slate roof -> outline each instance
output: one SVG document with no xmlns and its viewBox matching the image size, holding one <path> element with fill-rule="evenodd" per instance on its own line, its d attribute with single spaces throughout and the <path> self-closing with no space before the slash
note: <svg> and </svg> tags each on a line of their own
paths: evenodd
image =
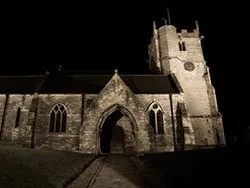
<svg viewBox="0 0 250 188">
<path fill-rule="evenodd" d="M 114 75 L 66 75 L 60 73 L 49 75 L 45 80 L 43 85 L 38 92 L 43 94 L 50 93 L 99 93 L 105 86 L 112 77 Z M 163 75 L 119 75 L 125 83 L 134 93 L 139 94 L 154 94 L 175 93 L 179 93 L 179 92 L 173 81 L 167 76 Z M 0 93 L 34 93 L 35 89 L 43 82 L 44 76 L 12 76 L 7 77 L 0 77 Z"/>
</svg>

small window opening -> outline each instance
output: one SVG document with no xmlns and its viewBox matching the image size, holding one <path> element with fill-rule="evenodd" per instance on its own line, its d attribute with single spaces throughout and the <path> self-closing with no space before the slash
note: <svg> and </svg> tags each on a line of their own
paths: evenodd
<svg viewBox="0 0 250 188">
<path fill-rule="evenodd" d="M 186 51 L 186 46 L 184 41 L 180 41 L 179 44 L 179 50 L 182 51 Z"/>
<path fill-rule="evenodd" d="M 19 123 L 20 119 L 21 108 L 19 107 L 17 110 L 16 118 L 15 127 L 15 128 L 19 127 Z"/>
</svg>

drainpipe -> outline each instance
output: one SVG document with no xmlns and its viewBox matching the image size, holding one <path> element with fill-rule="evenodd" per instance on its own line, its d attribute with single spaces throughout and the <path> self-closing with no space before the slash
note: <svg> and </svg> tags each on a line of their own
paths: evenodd
<svg viewBox="0 0 250 188">
<path fill-rule="evenodd" d="M 82 93 L 81 96 L 81 123 L 77 130 L 76 145 L 77 150 L 81 149 L 80 148 L 80 140 L 81 140 L 80 138 L 81 134 L 81 130 L 84 119 L 85 111 L 85 105 L 84 107 L 85 103 L 85 93 Z"/>
<path fill-rule="evenodd" d="M 176 138 L 175 125 L 174 118 L 173 107 L 172 94 L 169 94 L 170 99 L 170 103 L 171 115 L 172 124 L 173 134 L 174 147 L 174 151 L 176 151 Z"/>
<path fill-rule="evenodd" d="M 85 113 L 84 105 L 85 95 L 86 94 L 82 93 L 82 98 L 81 111 L 81 125 L 82 125 Z"/>
<path fill-rule="evenodd" d="M 4 108 L 2 119 L 0 133 L 0 141 L 2 137 L 3 128 L 4 128 L 5 119 L 7 108 L 9 98 L 9 94 L 6 94 L 6 96 Z"/>
</svg>

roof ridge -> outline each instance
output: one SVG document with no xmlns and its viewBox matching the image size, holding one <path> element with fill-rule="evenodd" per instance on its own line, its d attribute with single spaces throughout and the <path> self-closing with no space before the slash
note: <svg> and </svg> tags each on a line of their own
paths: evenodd
<svg viewBox="0 0 250 188">
<path fill-rule="evenodd" d="M 0 76 L 0 78 L 7 77 L 7 78 L 12 77 L 42 77 L 45 75 L 16 75 L 12 76 L 8 75 L 9 76 L 6 75 L 4 76 Z"/>
<path fill-rule="evenodd" d="M 117 73 L 121 76 L 157 76 L 164 77 L 168 75 L 153 74 L 121 74 Z M 102 75 L 94 74 L 80 75 L 67 75 L 67 74 L 64 76 L 113 76 L 113 74 L 107 75 Z"/>
</svg>

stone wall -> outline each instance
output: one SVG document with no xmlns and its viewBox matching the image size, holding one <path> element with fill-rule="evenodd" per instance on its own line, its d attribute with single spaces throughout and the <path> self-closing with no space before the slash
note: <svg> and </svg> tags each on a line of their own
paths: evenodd
<svg viewBox="0 0 250 188">
<path fill-rule="evenodd" d="M 170 25 L 167 25 L 159 28 L 160 41 L 159 39 L 160 46 L 160 50 L 162 66 L 165 74 L 174 73 L 184 91 L 185 95 L 185 101 L 188 110 L 190 114 L 197 115 L 210 114 L 210 107 L 208 99 L 207 89 L 207 83 L 205 82 L 204 75 L 207 72 L 202 50 L 201 43 L 199 36 L 197 31 L 191 34 L 184 30 L 183 29 L 181 33 L 177 33 L 176 28 Z M 184 64 L 187 62 L 192 62 L 194 66 L 194 70 L 192 71 L 186 70 Z M 178 44 L 181 41 L 185 41 L 186 51 L 180 51 Z"/>
<path fill-rule="evenodd" d="M 207 85 L 204 78 L 202 77 L 205 71 L 204 67 L 205 68 L 203 63 L 194 63 L 195 68 L 194 71 L 189 71 L 185 70 L 184 65 L 185 62 L 181 61 L 178 59 L 173 59 L 169 61 L 171 69 L 175 74 L 181 86 L 184 91 L 184 94 L 185 102 L 187 106 L 188 112 L 193 115 L 203 115 L 203 114 L 207 115 L 211 113 L 210 110 L 209 100 L 207 90 Z"/>
<path fill-rule="evenodd" d="M 125 133 L 125 148 L 137 152 L 158 151 L 156 152 L 170 151 L 174 151 L 174 141 L 172 118 L 177 130 L 177 116 L 178 104 L 183 102 L 183 96 L 178 94 L 172 95 L 173 113 L 173 119 L 171 109 L 170 96 L 165 94 L 141 94 L 135 95 L 123 82 L 117 74 L 99 95 L 93 94 L 88 94 L 84 95 L 78 94 L 73 95 L 55 94 L 42 94 L 38 96 L 39 100 L 35 128 L 35 136 L 34 143 L 35 147 L 62 150 L 76 150 L 80 147 L 81 152 L 95 153 L 99 151 L 99 145 L 98 131 L 107 116 L 115 110 L 121 110 L 124 115 L 116 124 L 123 128 Z M 29 116 L 29 112 L 34 95 L 10 95 L 6 111 L 6 120 L 2 137 L 2 140 L 22 145 L 25 144 L 25 135 L 29 141 L 31 138 L 31 134 L 27 134 L 28 130 L 31 126 L 28 125 Z M 56 104 L 63 104 L 67 110 L 67 124 L 65 133 L 53 133 L 49 132 L 50 115 L 51 111 Z M 149 123 L 149 117 L 148 108 L 153 102 L 159 105 L 163 113 L 164 135 L 154 134 L 152 127 Z M 16 114 L 19 107 L 21 108 L 21 113 L 19 126 L 15 127 Z M 188 127 L 192 130 L 189 119 L 182 116 L 183 127 Z M 124 107 L 124 109 L 118 109 L 110 110 L 117 105 Z M 4 97 L 2 97 L 1 103 L 5 104 Z M 185 140 L 191 140 L 186 135 Z M 122 111 L 125 109 L 129 112 Z M 81 125 L 81 120 L 84 123 Z M 84 111 L 84 117 L 82 114 Z"/>
<path fill-rule="evenodd" d="M 224 126 L 220 123 L 215 125 L 212 120 L 213 116 L 217 116 L 219 114 L 214 89 L 209 80 L 207 74 L 206 65 L 199 63 L 195 63 L 195 70 L 191 72 L 184 69 L 184 62 L 177 59 L 172 59 L 170 62 L 173 72 L 175 72 L 176 76 L 182 87 L 184 91 L 184 97 L 188 112 L 191 117 L 191 121 L 194 129 L 195 134 L 195 138 L 196 144 L 201 145 L 211 145 L 215 144 L 214 136 L 215 132 L 213 130 L 215 129 L 214 126 L 221 130 Z M 223 138 L 225 136 L 220 136 Z"/>
<path fill-rule="evenodd" d="M 219 131 L 222 141 L 219 142 L 225 143 L 223 131 L 223 126 L 221 120 L 216 121 L 212 120 L 219 115 L 215 93 L 215 91 L 212 85 L 209 73 L 209 69 L 206 65 L 203 54 L 199 31 L 195 30 L 192 32 L 187 32 L 187 30 L 182 30 L 179 34 L 173 25 L 164 25 L 157 30 L 159 37 L 160 54 L 162 66 L 164 74 L 169 74 L 174 73 L 184 91 L 185 104 L 187 108 L 187 112 L 191 118 L 191 120 L 195 134 L 195 143 L 203 145 L 212 144 L 216 144 L 215 136 Z M 179 41 L 185 42 L 186 51 L 179 51 Z M 155 52 L 150 55 L 155 55 Z"/>
<path fill-rule="evenodd" d="M 179 48 L 178 43 L 178 39 L 176 31 L 176 29 L 174 26 L 168 25 L 170 26 L 164 26 L 159 28 L 158 32 L 159 36 L 159 41 L 160 51 L 161 63 L 163 60 L 167 60 L 168 58 L 173 56 L 174 57 L 178 55 Z M 167 73 L 165 67 L 166 69 L 167 64 L 162 63 L 163 70 L 165 74 Z"/>
<path fill-rule="evenodd" d="M 149 62 L 149 67 L 150 71 L 154 72 L 155 73 L 161 73 L 162 71 L 162 69 L 160 61 L 159 43 L 159 39 L 158 39 L 159 37 L 158 32 L 155 27 L 155 22 L 154 24 L 154 29 L 153 36 L 151 42 L 152 43 L 148 46 Z"/>
<path fill-rule="evenodd" d="M 111 152 L 120 152 L 131 153 L 136 152 L 136 142 L 133 131 L 133 127 L 130 122 L 129 118 L 125 116 L 124 116 L 119 120 L 118 120 L 115 126 L 119 127 L 120 131 L 121 129 L 123 133 L 123 135 L 115 135 L 116 132 L 113 132 L 112 136 L 111 145 Z M 113 138 L 115 140 L 123 139 L 124 144 L 123 148 L 117 148 L 116 143 L 117 142 L 113 142 Z M 120 136 L 124 137 L 122 138 L 116 138 Z M 120 147 L 120 144 L 117 146 Z"/>
<path fill-rule="evenodd" d="M 214 134 L 212 125 L 213 123 L 211 117 L 207 116 L 209 117 L 203 116 L 205 117 L 199 116 L 196 117 L 194 116 L 190 118 L 193 126 L 195 137 L 196 146 L 197 145 L 213 145 L 215 144 L 214 139 Z"/>
<path fill-rule="evenodd" d="M 188 33 L 186 30 L 182 30 L 182 32 L 178 34 L 176 28 L 172 25 L 165 25 L 161 27 L 158 29 L 159 38 L 161 62 L 162 60 L 166 60 L 169 58 L 175 57 L 179 57 L 180 59 L 184 59 L 188 61 L 196 61 L 194 62 L 204 61 L 204 58 L 200 39 L 199 34 L 196 30 L 192 33 Z M 186 51 L 180 51 L 179 48 L 179 43 L 180 41 L 184 42 L 186 47 Z M 165 69 L 164 71 L 165 75 L 169 70 Z M 164 62 L 163 65 L 164 67 Z"/>
<path fill-rule="evenodd" d="M 213 116 L 211 119 L 213 123 L 213 128 L 215 144 L 221 145 L 225 145 L 226 143 L 224 132 L 223 124 L 222 119 L 222 117 L 219 113 L 217 116 Z"/>
<path fill-rule="evenodd" d="M 120 111 L 124 116 L 116 124 L 124 130 L 125 138 L 125 150 L 136 152 L 148 152 L 152 151 L 161 152 L 174 150 L 174 144 L 179 140 L 180 131 L 183 133 L 184 145 L 204 145 L 225 144 L 221 116 L 212 115 L 206 101 L 193 101 L 198 108 L 199 103 L 202 107 L 199 112 L 195 113 L 195 109 L 189 108 L 185 103 L 186 99 L 185 94 L 134 94 L 126 85 L 116 72 L 112 78 L 99 94 L 38 94 L 37 115 L 33 117 L 30 109 L 35 108 L 32 102 L 36 95 L 9 95 L 7 108 L 6 108 L 4 129 L 1 140 L 8 142 L 21 144 L 32 143 L 32 135 L 34 135 L 34 143 L 35 147 L 62 150 L 80 150 L 84 153 L 96 153 L 100 152 L 100 131 L 107 117 L 115 111 Z M 57 133 L 49 131 L 50 117 L 52 108 L 58 104 L 62 104 L 66 108 L 67 116 L 66 131 Z M 149 114 L 148 109 L 153 103 L 158 104 L 162 112 L 164 134 L 155 134 L 153 129 L 149 122 Z M 0 118 L 2 120 L 5 103 L 5 95 L 0 95 Z M 31 133 L 32 127 L 30 120 L 31 117 L 35 118 L 35 130 L 34 134 Z M 17 108 L 21 109 L 20 119 L 17 128 L 16 126 Z M 202 94 L 195 93 L 198 100 Z"/>
<path fill-rule="evenodd" d="M 152 130 L 151 132 L 151 136 L 152 148 L 150 148 L 154 151 L 173 151 L 174 147 L 173 140 L 173 129 L 172 124 L 171 111 L 169 95 L 167 94 L 139 94 L 135 95 L 137 96 L 146 111 L 148 108 L 153 102 L 155 102 L 160 105 L 161 109 L 162 109 L 163 115 L 164 135 L 155 135 Z"/>
<path fill-rule="evenodd" d="M 31 101 L 33 97 L 32 95 L 26 95 L 11 94 L 9 97 L 7 106 L 6 110 L 4 126 L 1 140 L 8 142 L 19 144 L 21 145 L 25 143 L 23 139 L 26 133 L 26 126 L 28 118 L 28 114 L 31 103 Z M 20 110 L 21 108 L 19 123 L 18 122 L 18 127 L 16 127 L 16 123 L 17 111 L 20 106 Z"/>
<path fill-rule="evenodd" d="M 4 115 L 4 111 L 6 99 L 6 95 L 0 95 L 0 133 L 2 130 L 1 131 L 2 127 L 2 123 Z"/>
<path fill-rule="evenodd" d="M 99 130 L 102 125 L 109 114 L 116 110 L 122 111 L 130 120 L 132 124 L 135 133 L 135 137 L 137 145 L 137 152 L 150 150 L 149 134 L 148 113 L 132 91 L 127 87 L 117 73 L 113 77 L 99 94 L 86 108 L 86 118 L 81 129 L 81 136 L 80 147 L 83 152 L 90 153 L 96 153 L 100 151 L 99 145 L 100 140 L 99 135 Z"/>
<path fill-rule="evenodd" d="M 79 130 L 81 125 L 82 101 L 82 94 L 72 94 L 68 95 L 60 94 L 44 94 L 40 95 L 39 94 L 38 116 L 37 115 L 35 134 L 35 146 L 37 147 L 53 149 L 64 150 L 74 150 L 78 149 L 79 145 Z M 56 133 L 49 132 L 50 113 L 54 106 L 59 103 L 64 105 L 66 107 L 67 115 L 66 132 Z"/>
<path fill-rule="evenodd" d="M 177 45 L 180 40 L 180 36 L 182 41 L 184 42 L 186 47 L 186 51 L 181 51 L 178 49 L 176 53 L 177 53 L 177 58 L 178 56 L 181 60 L 182 59 L 193 62 L 203 62 L 204 60 L 203 52 L 202 50 L 201 41 L 199 35 L 189 36 L 191 35 L 185 35 L 184 31 L 183 33 L 178 33 L 177 36 L 178 36 L 176 41 Z"/>
</svg>

